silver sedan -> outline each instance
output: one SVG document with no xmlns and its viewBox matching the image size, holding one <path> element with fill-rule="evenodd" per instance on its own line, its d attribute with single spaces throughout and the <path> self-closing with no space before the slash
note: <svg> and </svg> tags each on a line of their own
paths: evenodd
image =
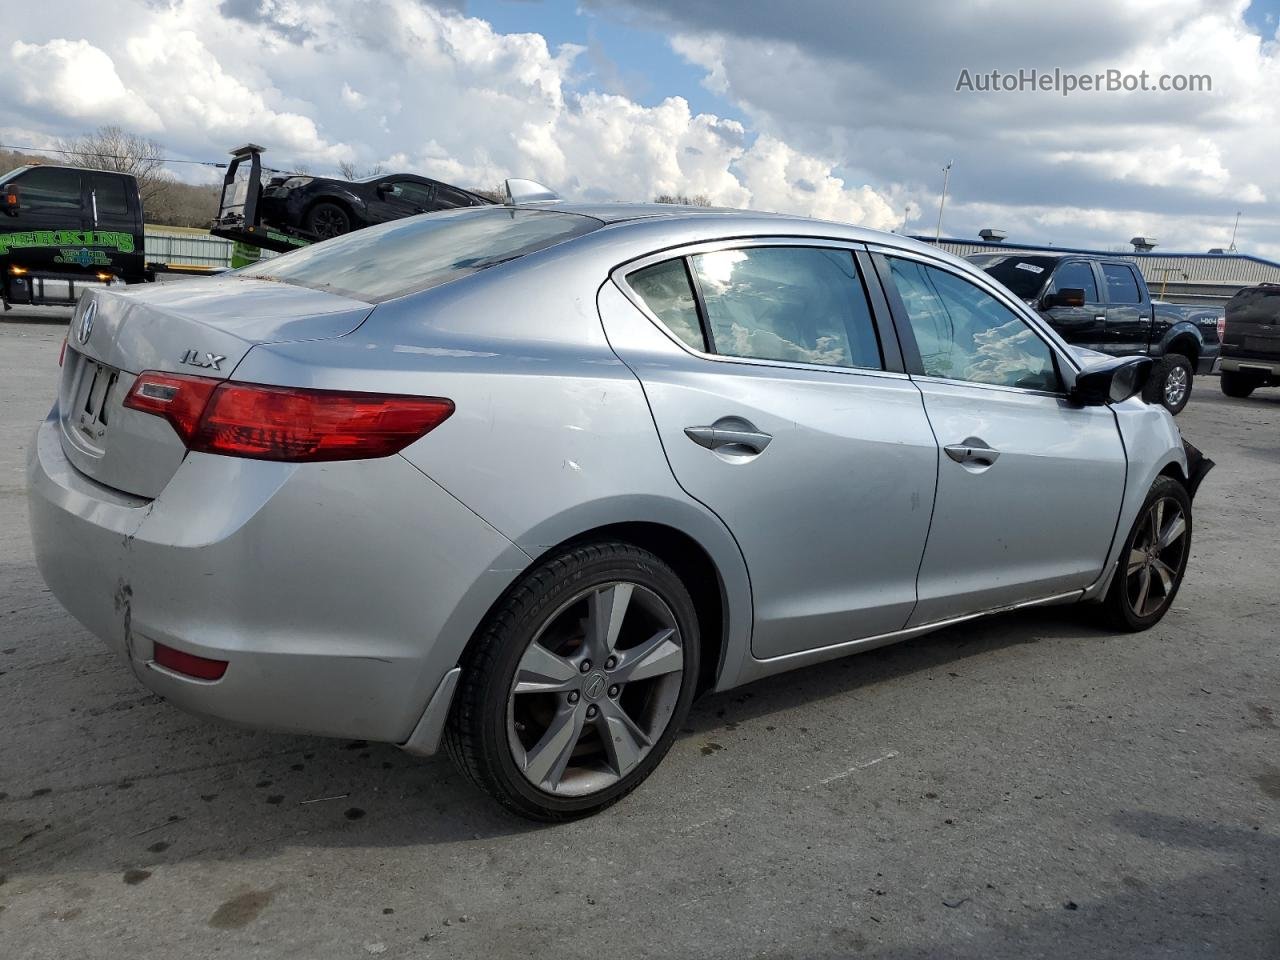
<svg viewBox="0 0 1280 960">
<path fill-rule="evenodd" d="M 362 230 L 217 279 L 85 294 L 70 325 L 57 401 L 30 450 L 30 515 L 39 566 L 54 595 L 152 690 L 187 710 L 270 729 L 392 742 L 423 756 L 444 745 L 474 782 L 521 815 L 560 820 L 599 810 L 638 786 L 670 747 L 695 695 L 919 635 L 968 618 L 1034 604 L 1091 604 L 1122 631 L 1156 624 L 1173 603 L 1190 554 L 1193 492 L 1211 463 L 1182 441 L 1169 413 L 1138 399 L 1151 361 L 1076 353 L 1006 289 L 960 259 L 897 236 L 799 218 L 645 205 L 588 206 L 544 201 L 433 214 Z"/>
</svg>

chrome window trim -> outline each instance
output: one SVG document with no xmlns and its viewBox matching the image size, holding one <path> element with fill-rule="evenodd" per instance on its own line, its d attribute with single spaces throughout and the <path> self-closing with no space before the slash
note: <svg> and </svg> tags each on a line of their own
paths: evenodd
<svg viewBox="0 0 1280 960">
<path fill-rule="evenodd" d="M 910 380 L 909 374 L 886 369 L 809 363 L 733 356 L 696 350 L 676 335 L 647 305 L 639 294 L 633 290 L 626 279 L 630 274 L 659 263 L 723 250 L 753 247 L 802 247 L 847 250 L 852 256 L 859 251 L 866 252 L 867 246 L 862 242 L 815 236 L 772 236 L 754 235 L 749 237 L 724 238 L 676 246 L 629 260 L 613 268 L 609 275 L 613 283 L 634 306 L 680 349 L 691 356 L 711 362 L 780 369 L 813 370 L 849 375 L 873 376 L 901 380 Z M 876 313 L 864 288 L 868 308 L 878 340 L 883 337 L 876 321 Z M 855 258 L 855 268 L 864 287 L 868 282 Z M 880 345 L 881 360 L 884 364 L 884 348 Z"/>
</svg>

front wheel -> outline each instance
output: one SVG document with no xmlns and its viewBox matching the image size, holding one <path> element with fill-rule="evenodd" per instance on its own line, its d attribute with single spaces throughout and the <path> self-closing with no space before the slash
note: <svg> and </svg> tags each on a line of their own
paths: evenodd
<svg viewBox="0 0 1280 960">
<path fill-rule="evenodd" d="M 321 202 L 316 204 L 307 212 L 305 227 L 322 239 L 326 239 L 346 234 L 352 229 L 351 219 L 346 209 L 335 203 Z"/>
<path fill-rule="evenodd" d="M 699 632 L 693 602 L 679 577 L 658 557 L 629 543 L 606 542 L 574 546 L 540 563 L 497 605 L 463 659 L 461 679 L 445 735 L 446 748 L 466 776 L 508 808 L 528 818 L 550 821 L 565 820 L 593 813 L 617 801 L 641 783 L 661 760 L 684 721 L 693 698 L 699 667 Z"/>
<path fill-rule="evenodd" d="M 1170 353 L 1158 362 L 1149 382 L 1146 399 L 1150 402 L 1162 404 L 1175 416 L 1183 410 L 1189 400 L 1192 390 L 1194 375 L 1192 363 L 1188 358 L 1180 354 Z"/>
<path fill-rule="evenodd" d="M 1127 631 L 1146 630 L 1160 621 L 1170 607 L 1183 579 L 1189 555 L 1192 530 L 1192 510 L 1190 497 L 1182 484 L 1170 477 L 1159 477 L 1153 485 L 1129 534 L 1118 561 L 1119 565 L 1103 605 L 1106 617 L 1116 628 Z"/>
</svg>

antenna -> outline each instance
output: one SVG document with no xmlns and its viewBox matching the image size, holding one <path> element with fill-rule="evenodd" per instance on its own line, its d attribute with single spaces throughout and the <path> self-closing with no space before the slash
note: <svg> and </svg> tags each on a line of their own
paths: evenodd
<svg viewBox="0 0 1280 960">
<path fill-rule="evenodd" d="M 935 241 L 940 240 L 943 212 L 948 189 L 950 173 L 953 165 L 954 160 L 949 160 L 943 170 L 944 174 L 943 188 L 940 200 L 937 226 L 935 236 Z"/>
<path fill-rule="evenodd" d="M 1237 211 L 1230 244 L 1228 250 L 1233 253 L 1237 252 L 1236 245 L 1236 238 L 1241 212 Z"/>
</svg>

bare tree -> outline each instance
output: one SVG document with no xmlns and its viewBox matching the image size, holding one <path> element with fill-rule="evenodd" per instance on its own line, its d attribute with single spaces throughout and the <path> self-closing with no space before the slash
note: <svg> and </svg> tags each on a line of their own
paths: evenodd
<svg viewBox="0 0 1280 960">
<path fill-rule="evenodd" d="M 705 195 L 665 194 L 655 197 L 655 202 L 661 203 L 701 207 L 709 207 L 712 205 L 709 197 Z"/>
<path fill-rule="evenodd" d="M 126 131 L 115 125 L 103 125 L 93 133 L 59 140 L 59 148 L 65 152 L 66 163 L 78 167 L 113 171 L 131 174 L 137 179 L 143 205 L 149 216 L 166 212 L 169 191 L 173 182 L 164 166 L 164 147 L 161 143 Z"/>
<path fill-rule="evenodd" d="M 351 180 L 357 179 L 360 175 L 357 167 L 354 161 L 344 160 L 339 163 L 338 168 L 341 175 L 344 179 Z M 371 165 L 362 176 L 369 177 L 373 177 L 382 174 L 385 168 L 381 163 Z"/>
</svg>

